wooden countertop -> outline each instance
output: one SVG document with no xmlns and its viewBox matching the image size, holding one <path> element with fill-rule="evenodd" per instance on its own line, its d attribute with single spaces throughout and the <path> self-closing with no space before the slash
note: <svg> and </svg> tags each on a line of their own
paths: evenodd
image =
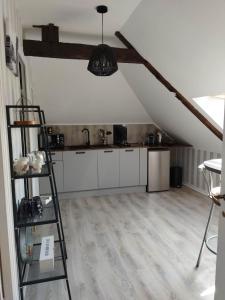
<svg viewBox="0 0 225 300">
<path fill-rule="evenodd" d="M 51 151 L 68 151 L 91 150 L 95 150 L 114 149 L 135 148 L 146 148 L 150 150 L 157 150 L 169 148 L 184 147 L 192 147 L 191 145 L 185 144 L 168 144 L 154 145 L 148 146 L 150 145 L 145 145 L 137 143 L 130 143 L 132 144 L 122 146 L 116 145 L 110 144 L 112 145 L 92 145 L 88 146 L 84 145 L 76 145 L 66 146 L 58 148 L 52 148 Z"/>
</svg>

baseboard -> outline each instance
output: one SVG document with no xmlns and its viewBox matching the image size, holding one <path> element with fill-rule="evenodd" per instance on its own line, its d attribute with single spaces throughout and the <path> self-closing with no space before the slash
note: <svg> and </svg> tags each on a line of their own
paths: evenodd
<svg viewBox="0 0 225 300">
<path fill-rule="evenodd" d="M 146 186 L 136 186 L 132 187 L 118 188 L 102 189 L 86 191 L 74 192 L 60 193 L 59 195 L 59 199 L 61 200 L 78 198 L 85 197 L 100 196 L 104 196 L 116 194 L 138 193 L 142 192 L 146 192 Z"/>
<path fill-rule="evenodd" d="M 208 195 L 206 191 L 195 186 L 191 184 L 187 183 L 183 183 L 183 185 L 192 189 L 206 196 Z"/>
</svg>

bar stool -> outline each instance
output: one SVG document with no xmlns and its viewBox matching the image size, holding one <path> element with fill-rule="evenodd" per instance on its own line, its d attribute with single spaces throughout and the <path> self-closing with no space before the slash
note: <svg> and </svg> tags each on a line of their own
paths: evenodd
<svg viewBox="0 0 225 300">
<path fill-rule="evenodd" d="M 208 237 L 208 232 L 210 224 L 212 218 L 215 205 L 220 206 L 221 205 L 220 201 L 223 197 L 220 192 L 221 190 L 221 186 L 213 187 L 213 180 L 212 171 L 208 170 L 204 165 L 205 164 L 201 164 L 198 168 L 202 171 L 203 177 L 207 187 L 208 192 L 208 196 L 211 200 L 212 201 L 206 226 L 199 254 L 198 259 L 196 264 L 196 268 L 198 268 L 200 264 L 203 248 L 205 244 L 207 248 L 207 249 L 214 254 L 217 255 L 217 251 L 213 250 L 209 243 L 211 240 L 219 238 L 218 237 L 218 235 L 213 235 Z M 207 174 L 206 170 L 207 171 L 208 171 L 209 175 L 207 179 Z"/>
</svg>

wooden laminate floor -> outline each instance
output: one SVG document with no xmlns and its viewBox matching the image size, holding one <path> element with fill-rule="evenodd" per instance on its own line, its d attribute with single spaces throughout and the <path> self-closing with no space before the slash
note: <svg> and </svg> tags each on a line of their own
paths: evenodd
<svg viewBox="0 0 225 300">
<path fill-rule="evenodd" d="M 62 212 L 68 251 L 68 270 L 72 296 L 73 300 L 199 300 L 213 300 L 213 294 L 211 289 L 214 284 L 216 257 L 207 250 L 204 251 L 200 268 L 195 271 L 195 265 L 209 210 L 210 203 L 209 199 L 187 188 L 183 188 L 160 193 L 149 194 L 145 193 L 138 193 L 65 200 L 61 202 Z M 27 288 L 27 300 L 68 300 L 65 285 L 61 280 L 56 282 L 37 285 Z M 215 232 L 217 228 L 217 220 L 218 214 L 216 214 L 211 231 Z"/>
</svg>

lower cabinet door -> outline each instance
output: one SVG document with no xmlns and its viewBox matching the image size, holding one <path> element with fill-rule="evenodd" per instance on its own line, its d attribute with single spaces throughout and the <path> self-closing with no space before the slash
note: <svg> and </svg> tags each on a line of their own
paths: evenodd
<svg viewBox="0 0 225 300">
<path fill-rule="evenodd" d="M 120 187 L 133 186 L 138 186 L 140 181 L 139 178 L 140 178 L 139 173 L 139 148 L 127 148 L 123 149 L 120 149 Z"/>
<path fill-rule="evenodd" d="M 97 167 L 97 150 L 93 150 L 85 151 L 79 150 L 81 151 L 65 151 L 63 155 L 64 161 L 64 191 L 66 192 L 73 191 L 92 190 L 98 188 L 98 181 L 97 174 L 98 176 Z"/>
<path fill-rule="evenodd" d="M 108 188 L 119 187 L 119 149 L 109 149 L 105 150 L 99 150 L 98 153 L 98 180 L 99 178 L 98 184 L 99 188 Z"/>
<path fill-rule="evenodd" d="M 55 177 L 57 189 L 58 192 L 64 192 L 63 177 L 63 161 L 54 161 L 53 164 L 55 165 L 53 165 Z M 42 195 L 47 194 L 51 194 L 50 183 L 49 177 L 44 177 L 39 179 L 39 183 L 40 193 Z"/>
</svg>

